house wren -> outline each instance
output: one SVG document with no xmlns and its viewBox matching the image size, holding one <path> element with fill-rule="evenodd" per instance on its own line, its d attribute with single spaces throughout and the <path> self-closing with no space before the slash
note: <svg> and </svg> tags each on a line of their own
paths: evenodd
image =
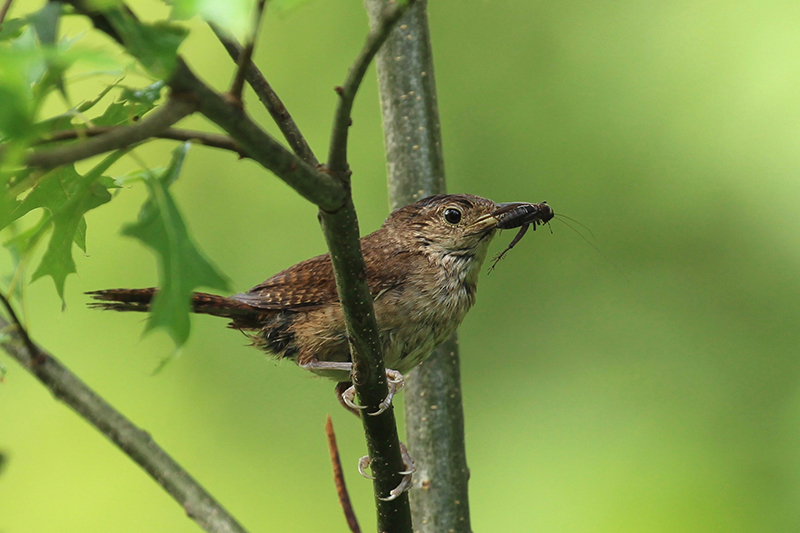
<svg viewBox="0 0 800 533">
<path fill-rule="evenodd" d="M 402 385 L 402 375 L 412 369 L 453 333 L 475 301 L 476 285 L 490 242 L 498 229 L 521 227 L 520 234 L 530 225 L 545 223 L 554 216 L 548 205 L 523 203 L 501 204 L 473 195 L 440 195 L 429 197 L 394 211 L 379 229 L 360 240 L 387 370 L 394 371 L 389 380 L 396 390 Z M 245 332 L 259 348 L 278 357 L 291 359 L 307 370 L 340 382 L 339 391 L 350 381 L 351 357 L 329 254 L 324 254 L 299 263 L 277 274 L 246 292 L 229 297 L 194 292 L 192 300 L 193 311 L 228 318 L 232 328 Z M 94 307 L 122 311 L 147 311 L 157 288 L 101 290 L 89 293 L 98 301 Z M 351 395 L 344 401 L 354 408 Z"/>
</svg>

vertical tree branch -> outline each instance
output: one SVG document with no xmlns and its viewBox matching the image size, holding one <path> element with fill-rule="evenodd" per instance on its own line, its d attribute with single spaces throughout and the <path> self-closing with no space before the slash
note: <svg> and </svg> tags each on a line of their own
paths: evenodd
<svg viewBox="0 0 800 533">
<path fill-rule="evenodd" d="M 426 10 L 427 1 L 421 0 L 413 6 L 379 52 L 376 59 L 383 116 L 391 207 L 395 209 L 426 196 L 445 192 L 444 169 L 432 57 Z M 437 349 L 428 361 L 410 374 L 405 391 L 405 411 L 408 449 L 418 467 L 411 493 L 412 512 L 415 532 L 432 533 L 447 531 L 466 533 L 471 531 L 468 501 L 468 477 L 464 439 L 464 422 L 460 384 L 460 365 L 457 340 L 455 334 Z M 387 0 L 366 0 L 372 25 L 387 4 Z"/>
<path fill-rule="evenodd" d="M 374 22 L 373 27 L 361 52 L 350 69 L 345 83 L 336 89 L 340 97 L 338 106 L 335 112 L 327 165 L 331 171 L 335 173 L 348 171 L 347 150 L 348 131 L 351 124 L 351 112 L 354 99 L 367 68 L 389 35 L 394 26 L 414 0 L 407 0 L 403 2 L 394 0 L 385 4 L 380 13 L 371 18 Z"/>
</svg>

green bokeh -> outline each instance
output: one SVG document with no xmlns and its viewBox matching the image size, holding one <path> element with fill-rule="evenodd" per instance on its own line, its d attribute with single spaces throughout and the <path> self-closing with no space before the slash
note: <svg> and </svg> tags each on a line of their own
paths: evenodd
<svg viewBox="0 0 800 533">
<path fill-rule="evenodd" d="M 473 526 L 476 531 L 617 532 L 775 532 L 800 530 L 800 224 L 795 212 L 800 191 L 800 3 L 776 1 L 674 2 L 464 2 L 431 2 L 431 20 L 449 189 L 507 201 L 543 201 L 592 228 L 602 251 L 624 275 L 561 222 L 528 235 L 481 285 L 479 301 L 464 323 L 461 338 Z M 290 363 L 274 363 L 213 317 L 196 317 L 192 337 L 179 358 L 154 377 L 150 373 L 173 348 L 163 332 L 140 339 L 143 318 L 86 310 L 83 290 L 146 286 L 156 282 L 155 259 L 136 241 L 118 236 L 123 223 L 133 221 L 147 192 L 139 185 L 88 215 L 88 257 L 75 252 L 79 275 L 68 278 L 65 313 L 49 279 L 29 286 L 26 312 L 34 337 L 161 444 L 252 531 L 347 531 L 334 494 L 323 429 L 326 413 L 333 414 L 353 501 L 365 531 L 375 530 L 370 485 L 355 473 L 356 458 L 365 452 L 359 423 L 336 405 L 330 383 L 309 377 Z M 0 354 L 8 372 L 0 389 L 0 450 L 8 459 L 0 475 L 0 528 L 4 533 L 61 531 L 198 531 L 157 485 L 89 426 L 60 404 L 11 360 Z M 235 290 L 244 290 L 284 267 L 325 250 L 313 207 L 250 161 L 196 146 L 173 192 L 200 247 L 231 277 Z M 322 158 L 335 102 L 334 86 L 341 83 L 368 27 L 359 1 L 319 0 L 281 17 L 267 17 L 255 57 Z M 357 100 L 351 138 L 355 198 L 363 232 L 374 230 L 387 214 L 383 149 L 374 73 Z M 195 20 L 182 51 L 194 69 L 221 89 L 229 83 L 233 68 L 207 28 Z M 136 151 L 153 166 L 165 164 L 174 143 L 164 142 Z M 100 84 L 88 80 L 69 89 L 75 100 L 97 94 Z M 249 92 L 248 107 L 265 125 L 269 118 Z M 163 13 L 163 4 L 137 3 L 140 13 Z M 506 231 L 493 246 L 498 252 L 513 236 Z M 74 20 L 64 28 L 75 33 L 86 26 Z"/>
</svg>

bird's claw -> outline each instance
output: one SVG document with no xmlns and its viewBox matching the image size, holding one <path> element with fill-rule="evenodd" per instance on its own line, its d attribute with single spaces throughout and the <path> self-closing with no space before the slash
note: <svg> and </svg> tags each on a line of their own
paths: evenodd
<svg viewBox="0 0 800 533">
<path fill-rule="evenodd" d="M 358 471 L 360 475 L 367 479 L 374 480 L 375 477 L 368 474 L 365 469 L 369 467 L 371 460 L 367 454 L 359 459 L 358 466 Z"/>
<path fill-rule="evenodd" d="M 401 455 L 405 466 L 405 470 L 398 472 L 403 478 L 399 485 L 390 491 L 388 497 L 377 497 L 383 501 L 391 501 L 397 498 L 412 487 L 412 475 L 416 470 L 413 459 L 408 452 L 404 444 L 400 442 Z M 366 468 L 368 468 L 371 461 L 369 456 L 364 456 L 359 460 L 358 467 L 359 473 L 365 478 L 374 480 L 376 478 L 366 473 Z"/>
<path fill-rule="evenodd" d="M 357 413 L 357 412 L 366 408 L 365 406 L 358 405 L 354 403 L 355 397 L 355 386 L 351 385 L 341 395 L 342 400 L 345 405 Z"/>
<path fill-rule="evenodd" d="M 388 390 L 388 394 L 379 405 L 379 409 L 373 413 L 366 413 L 370 416 L 378 416 L 387 410 L 390 406 L 394 395 L 404 387 L 404 377 L 400 372 L 390 369 L 386 369 L 386 374 Z"/>
<path fill-rule="evenodd" d="M 387 410 L 392 404 L 393 396 L 404 387 L 404 377 L 400 372 L 390 369 L 386 369 L 386 374 L 388 390 L 387 395 L 379 405 L 378 410 L 372 413 L 366 413 L 370 416 L 378 416 Z M 350 385 L 341 395 L 342 400 L 345 405 L 356 412 L 365 409 L 367 406 L 358 405 L 354 403 L 356 390 L 354 385 Z"/>
</svg>

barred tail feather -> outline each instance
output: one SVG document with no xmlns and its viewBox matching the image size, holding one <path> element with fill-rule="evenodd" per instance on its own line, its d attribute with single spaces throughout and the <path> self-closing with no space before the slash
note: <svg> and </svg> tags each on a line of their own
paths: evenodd
<svg viewBox="0 0 800 533">
<path fill-rule="evenodd" d="M 142 289 L 112 289 L 86 292 L 96 301 L 88 304 L 92 308 L 107 310 L 143 312 L 148 311 L 152 300 L 158 292 L 158 288 L 146 288 Z M 192 293 L 192 312 L 230 318 L 240 318 L 258 315 L 264 312 L 237 300 L 226 297 L 204 293 Z"/>
</svg>

